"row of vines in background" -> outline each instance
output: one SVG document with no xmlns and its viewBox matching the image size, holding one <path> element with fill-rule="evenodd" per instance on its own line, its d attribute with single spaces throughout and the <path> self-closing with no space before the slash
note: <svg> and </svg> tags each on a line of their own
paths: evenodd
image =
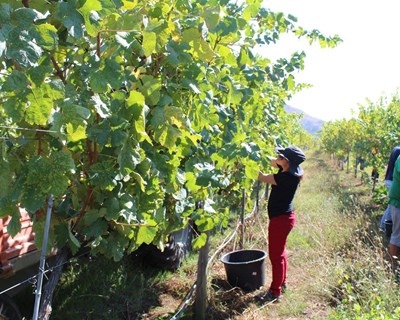
<svg viewBox="0 0 400 320">
<path fill-rule="evenodd" d="M 68 246 L 74 253 L 84 244 L 95 254 L 100 253 L 117 261 L 144 243 L 154 243 L 161 248 L 171 232 L 183 227 L 191 218 L 202 233 L 226 222 L 228 205 L 239 205 L 242 187 L 250 191 L 260 169 L 267 166 L 266 155 L 270 154 L 277 143 L 287 144 L 286 124 L 291 121 L 283 110 L 284 101 L 304 86 L 295 82 L 294 73 L 304 67 L 305 54 L 296 52 L 290 57 L 272 62 L 255 54 L 253 48 L 277 42 L 281 33 L 291 32 L 312 42 L 317 41 L 324 47 L 333 47 L 341 40 L 337 37 L 326 37 L 316 30 L 309 31 L 297 26 L 296 18 L 271 11 L 261 5 L 262 0 L 246 1 L 139 1 L 117 0 L 23 1 L 5 0 L 0 5 L 0 114 L 2 151 L 0 165 L 0 217 L 11 216 L 8 232 L 14 234 L 20 229 L 18 205 L 25 208 L 31 213 L 38 247 L 43 233 L 46 198 L 52 193 L 55 198 L 55 217 L 52 221 L 49 245 Z M 195 246 L 201 247 L 206 239 L 199 237 Z M 205 203 L 201 209 L 194 210 L 198 201 Z"/>
<path fill-rule="evenodd" d="M 357 170 L 367 168 L 369 169 L 368 176 L 375 180 L 379 177 L 383 181 L 386 170 L 387 163 L 391 152 L 394 147 L 400 144 L 400 98 L 398 94 L 395 94 L 391 97 L 382 97 L 376 102 L 367 101 L 367 105 L 359 105 L 358 116 L 350 119 L 345 119 L 333 121 L 324 124 L 321 133 L 321 145 L 324 150 L 330 154 L 346 168 L 347 172 L 353 170 L 357 175 Z"/>
</svg>

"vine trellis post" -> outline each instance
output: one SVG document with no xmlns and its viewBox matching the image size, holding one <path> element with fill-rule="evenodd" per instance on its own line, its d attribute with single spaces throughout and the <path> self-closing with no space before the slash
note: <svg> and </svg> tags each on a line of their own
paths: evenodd
<svg viewBox="0 0 400 320">
<path fill-rule="evenodd" d="M 256 209 L 255 213 L 258 214 L 259 208 L 259 194 L 260 186 L 260 182 L 258 179 L 256 187 Z"/>
<path fill-rule="evenodd" d="M 244 247 L 244 242 L 245 224 L 245 189 L 242 189 L 242 199 L 241 216 L 241 228 L 240 245 L 240 249 L 243 249 Z"/>
<path fill-rule="evenodd" d="M 41 253 L 40 260 L 38 276 L 38 282 L 35 294 L 35 299 L 33 316 L 33 320 L 37 320 L 38 318 L 40 306 L 44 272 L 45 274 L 45 265 L 46 253 L 48 241 L 50 224 L 51 216 L 53 205 L 53 195 L 50 195 L 48 201 L 48 205 L 46 217 L 44 234 Z"/>
<path fill-rule="evenodd" d="M 196 288 L 195 313 L 195 320 L 206 320 L 207 300 L 207 269 L 209 250 L 209 243 L 210 231 L 206 231 L 207 238 L 206 243 L 200 250 L 198 261 L 197 275 Z"/>
<path fill-rule="evenodd" d="M 197 268 L 197 276 L 195 288 L 196 290 L 196 295 L 194 303 L 194 319 L 199 320 L 205 320 L 208 305 L 207 300 L 207 271 L 211 261 L 216 255 L 219 250 L 222 250 L 234 237 L 234 235 L 238 233 L 239 226 L 241 230 L 240 246 L 243 250 L 243 243 L 245 227 L 245 220 L 250 216 L 258 214 L 259 204 L 259 193 L 260 183 L 257 181 L 256 188 L 256 192 L 257 198 L 255 202 L 255 206 L 249 216 L 245 217 L 245 189 L 242 189 L 242 207 L 240 221 L 237 225 L 235 230 L 228 240 L 224 242 L 214 255 L 209 259 L 210 244 L 209 239 L 211 234 L 210 231 L 206 231 L 207 237 L 206 244 L 200 249 Z M 179 319 L 184 311 L 179 310 L 179 318 L 175 316 L 169 320 Z M 268 186 L 267 188 L 264 197 L 268 197 Z"/>
</svg>

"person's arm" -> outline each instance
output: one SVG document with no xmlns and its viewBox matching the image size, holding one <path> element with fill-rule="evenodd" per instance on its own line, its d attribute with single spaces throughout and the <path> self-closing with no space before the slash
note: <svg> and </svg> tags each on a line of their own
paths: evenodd
<svg viewBox="0 0 400 320">
<path fill-rule="evenodd" d="M 259 173 L 258 180 L 259 181 L 274 185 L 276 185 L 276 180 L 275 182 L 274 175 L 272 174 L 264 174 L 260 171 Z M 278 166 L 276 162 L 277 159 L 273 158 L 272 160 L 271 158 L 271 166 L 274 167 L 278 168 Z"/>
<path fill-rule="evenodd" d="M 276 185 L 276 180 L 275 182 L 274 175 L 272 174 L 264 174 L 261 172 L 259 172 L 258 179 L 258 181 L 264 182 L 269 184 Z"/>
</svg>

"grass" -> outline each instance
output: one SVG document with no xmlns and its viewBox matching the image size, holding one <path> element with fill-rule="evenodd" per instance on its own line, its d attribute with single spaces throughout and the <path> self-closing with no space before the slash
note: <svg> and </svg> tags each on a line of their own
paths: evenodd
<svg viewBox="0 0 400 320">
<path fill-rule="evenodd" d="M 387 251 L 387 240 L 378 230 L 378 220 L 385 207 L 374 204 L 370 185 L 361 183 L 361 179 L 333 167 L 322 153 L 307 154 L 308 160 L 304 163 L 305 175 L 295 199 L 297 223 L 289 237 L 287 246 L 289 259 L 288 282 L 289 289 L 280 303 L 264 306 L 255 303 L 254 298 L 260 291 L 244 292 L 239 288 L 232 288 L 227 281 L 224 267 L 217 257 L 211 265 L 208 280 L 208 302 L 207 319 L 329 319 L 400 319 L 400 308 L 396 306 L 400 290 L 390 266 Z M 52 319 L 150 319 L 154 320 L 169 319 L 179 307 L 196 278 L 197 254 L 192 253 L 180 269 L 174 273 L 149 267 L 133 257 L 127 257 L 117 263 L 99 258 L 82 259 L 66 268 L 59 286 L 55 292 Z M 268 221 L 264 202 L 262 202 L 259 214 L 246 223 L 244 248 L 267 249 L 266 233 Z M 211 239 L 211 255 L 228 234 L 228 230 L 223 234 L 215 234 Z M 239 240 L 237 236 L 219 255 L 239 248 Z M 265 291 L 270 281 L 271 269 L 267 258 Z M 190 305 L 182 319 L 192 319 L 192 310 Z"/>
<path fill-rule="evenodd" d="M 306 286 L 299 284 L 303 291 L 315 297 L 315 301 L 311 298 L 308 304 L 311 305 L 317 301 L 323 302 L 325 307 L 324 318 L 335 319 L 355 319 L 360 315 L 371 315 L 371 319 L 380 316 L 395 319 L 394 315 L 396 306 L 395 302 L 399 293 L 399 288 L 394 280 L 387 253 L 387 241 L 378 230 L 377 211 L 384 210 L 373 206 L 370 186 L 363 184 L 350 174 L 335 170 L 316 155 L 307 164 L 307 172 L 312 172 L 312 182 L 305 184 L 305 188 L 300 190 L 296 205 L 303 214 L 299 218 L 300 222 L 291 239 L 290 246 L 294 243 L 299 236 L 303 238 L 308 235 L 314 242 L 312 246 L 294 258 L 294 262 L 307 267 L 309 276 Z M 371 313 L 372 305 L 376 309 Z"/>
</svg>

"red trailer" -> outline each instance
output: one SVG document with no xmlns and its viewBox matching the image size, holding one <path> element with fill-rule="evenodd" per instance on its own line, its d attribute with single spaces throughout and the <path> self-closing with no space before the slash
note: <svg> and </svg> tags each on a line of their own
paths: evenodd
<svg viewBox="0 0 400 320">
<path fill-rule="evenodd" d="M 21 231 L 15 237 L 11 237 L 6 230 L 11 217 L 4 218 L 0 218 L 0 292 L 7 291 L 0 295 L 0 320 L 3 316 L 7 319 L 17 319 L 21 318 L 17 306 L 13 301 L 12 297 L 26 287 L 29 283 L 22 285 L 18 285 L 38 273 L 38 264 L 41 252 L 35 247 L 34 240 L 34 233 L 28 212 L 24 209 L 20 209 L 21 219 Z M 7 289 L 12 288 L 11 291 Z"/>
</svg>

